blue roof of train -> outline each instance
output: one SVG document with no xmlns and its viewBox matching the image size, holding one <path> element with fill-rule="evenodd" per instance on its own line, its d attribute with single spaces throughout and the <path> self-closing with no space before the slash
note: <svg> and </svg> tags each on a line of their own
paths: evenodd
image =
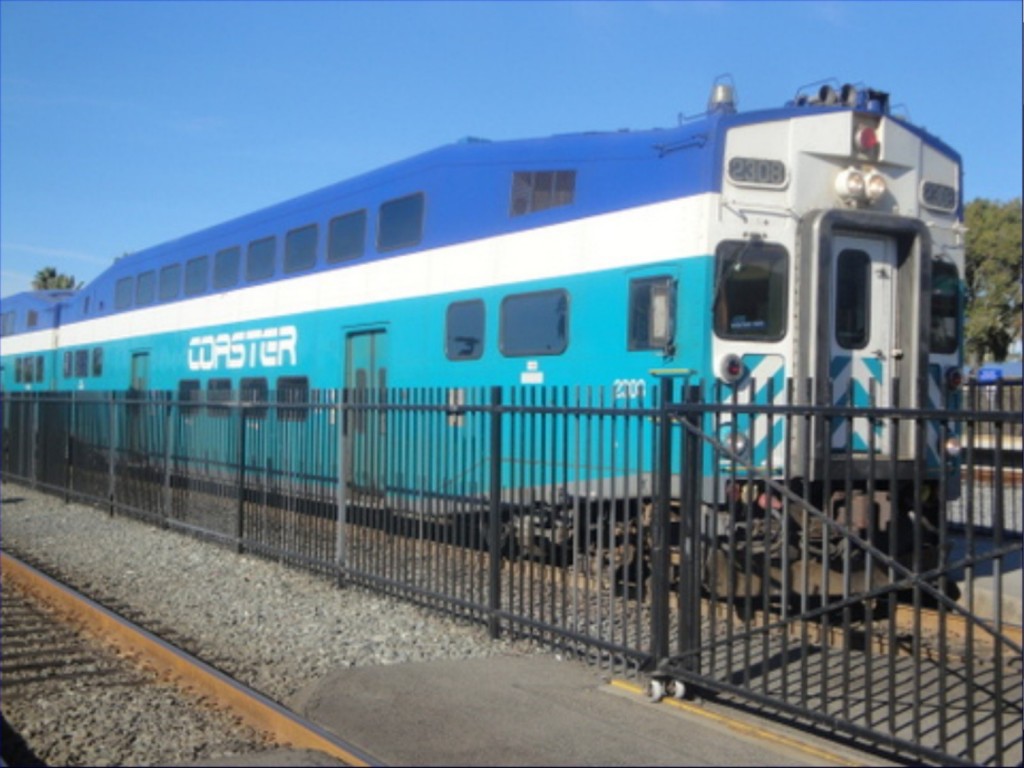
<svg viewBox="0 0 1024 768">
<path fill-rule="evenodd" d="M 427 226 L 415 249 L 421 250 L 544 225 L 710 190 L 716 185 L 713 131 L 717 123 L 703 121 L 674 129 L 631 132 L 571 134 L 546 138 L 490 142 L 478 140 L 447 145 L 119 259 L 83 291 L 64 317 L 71 321 L 84 317 L 82 302 L 87 295 L 93 300 L 88 317 L 97 314 L 99 300 L 110 310 L 114 284 L 122 277 L 236 246 L 244 247 L 251 241 L 363 208 L 371 214 L 383 202 L 412 193 L 425 192 Z M 515 171 L 574 169 L 580 177 L 574 204 L 515 217 L 509 216 L 511 173 Z M 359 262 L 386 258 L 410 250 L 405 248 L 378 254 L 370 247 Z M 316 269 L 327 269 L 338 265 L 325 265 L 322 258 Z"/>
<path fill-rule="evenodd" d="M 12 313 L 11 327 L 5 330 L 5 336 L 57 327 L 61 321 L 61 309 L 75 294 L 75 290 L 34 290 L 13 295 L 3 299 L 3 314 Z M 35 312 L 35 324 L 29 327 L 29 312 Z"/>
<path fill-rule="evenodd" d="M 245 247 L 250 241 L 365 208 L 371 217 L 382 202 L 416 192 L 425 192 L 427 224 L 416 249 L 427 249 L 720 189 L 724 130 L 734 126 L 850 109 L 842 106 L 810 108 L 791 104 L 781 108 L 741 113 L 718 111 L 674 128 L 631 131 L 573 133 L 542 138 L 496 141 L 473 139 L 447 145 L 118 259 L 78 295 L 62 313 L 64 323 L 113 311 L 114 285 L 120 278 L 238 246 Z M 576 170 L 579 179 L 573 204 L 534 212 L 527 216 L 510 216 L 510 178 L 514 171 L 555 170 Z M 941 151 L 960 160 L 955 152 L 919 128 L 902 123 Z M 371 248 L 355 263 L 390 257 L 410 249 L 404 247 L 381 254 Z M 321 257 L 315 270 L 339 266 L 324 264 Z"/>
</svg>

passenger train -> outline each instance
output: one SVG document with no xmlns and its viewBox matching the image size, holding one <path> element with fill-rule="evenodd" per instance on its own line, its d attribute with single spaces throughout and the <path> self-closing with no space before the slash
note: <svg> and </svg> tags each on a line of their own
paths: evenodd
<svg viewBox="0 0 1024 768">
<path fill-rule="evenodd" d="M 589 132 L 501 142 L 469 138 L 119 259 L 80 291 L 24 293 L 2 301 L 2 380 L 4 391 L 173 391 L 183 400 L 235 392 L 249 398 L 303 399 L 315 389 L 601 386 L 622 402 L 655 390 L 660 371 L 683 371 L 691 383 L 720 383 L 721 397 L 781 403 L 789 380 L 815 382 L 809 399 L 839 405 L 941 409 L 954 406 L 962 355 L 962 282 L 964 258 L 961 157 L 941 140 L 893 112 L 886 92 L 859 86 L 813 86 L 779 108 L 739 112 L 730 83 L 716 82 L 704 114 L 663 129 Z M 865 421 L 834 431 L 831 446 L 863 452 L 887 440 Z M 750 448 L 753 463 L 782 462 L 787 440 L 779 423 Z M 827 460 L 828 447 L 814 445 L 808 466 Z M 944 450 L 929 442 L 930 467 Z"/>
</svg>

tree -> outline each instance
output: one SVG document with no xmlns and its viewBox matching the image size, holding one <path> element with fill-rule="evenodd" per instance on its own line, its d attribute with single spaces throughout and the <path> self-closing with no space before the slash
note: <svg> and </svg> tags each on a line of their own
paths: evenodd
<svg viewBox="0 0 1024 768">
<path fill-rule="evenodd" d="M 57 272 L 56 268 L 48 266 L 39 270 L 33 279 L 32 286 L 34 290 L 50 290 L 73 289 L 80 287 L 76 283 L 74 276 L 67 275 Z"/>
<path fill-rule="evenodd" d="M 964 216 L 967 229 L 965 289 L 966 309 L 965 341 L 968 357 L 975 365 L 990 359 L 997 361 L 1005 360 L 1011 344 L 1021 335 L 1022 294 L 1021 290 L 1022 234 L 1022 204 L 1020 198 L 1004 203 L 979 198 L 970 202 L 966 207 Z"/>
</svg>

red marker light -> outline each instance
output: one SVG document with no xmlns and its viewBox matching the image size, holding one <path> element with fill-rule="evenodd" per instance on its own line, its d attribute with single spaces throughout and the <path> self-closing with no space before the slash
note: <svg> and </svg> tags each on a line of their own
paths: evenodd
<svg viewBox="0 0 1024 768">
<path fill-rule="evenodd" d="M 736 382 L 744 374 L 744 366 L 740 357 L 735 354 L 728 354 L 719 362 L 719 373 L 722 379 L 731 384 Z"/>
<path fill-rule="evenodd" d="M 863 126 L 857 129 L 855 136 L 855 140 L 856 148 L 862 152 L 869 152 L 879 146 L 879 139 L 876 130 L 869 126 Z"/>
<path fill-rule="evenodd" d="M 963 381 L 963 376 L 962 371 L 958 368 L 950 368 L 946 374 L 946 382 L 948 390 L 952 392 L 956 392 L 961 388 Z"/>
</svg>

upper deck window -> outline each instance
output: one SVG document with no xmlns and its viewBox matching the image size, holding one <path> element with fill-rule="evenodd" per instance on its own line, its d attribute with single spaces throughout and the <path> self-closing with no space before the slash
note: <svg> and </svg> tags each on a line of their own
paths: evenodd
<svg viewBox="0 0 1024 768">
<path fill-rule="evenodd" d="M 388 201 L 380 205 L 377 238 L 377 248 L 380 252 L 417 245 L 422 239 L 424 214 L 424 193 L 417 193 Z"/>
<path fill-rule="evenodd" d="M 15 311 L 10 311 L 2 313 L 2 320 L 0 320 L 0 336 L 8 336 L 13 334 L 15 326 Z"/>
<path fill-rule="evenodd" d="M 134 290 L 134 277 L 126 277 L 117 281 L 115 288 L 115 310 L 123 310 L 131 307 Z"/>
<path fill-rule="evenodd" d="M 365 209 L 335 217 L 331 221 L 329 227 L 327 261 L 331 263 L 359 258 L 364 254 L 365 246 L 367 213 Z"/>
<path fill-rule="evenodd" d="M 714 321 L 716 334 L 721 338 L 763 341 L 774 341 L 783 338 L 786 332 L 788 269 L 788 254 L 784 248 L 758 240 L 745 241 L 725 241 L 718 246 L 716 257 L 716 283 L 714 297 Z"/>
<path fill-rule="evenodd" d="M 246 281 L 251 282 L 268 278 L 273 276 L 275 267 L 276 237 L 269 237 L 249 243 L 246 264 Z"/>
<path fill-rule="evenodd" d="M 186 263 L 185 274 L 185 296 L 193 296 L 201 294 L 206 291 L 208 283 L 208 257 L 202 256 L 190 260 Z"/>
<path fill-rule="evenodd" d="M 150 304 L 154 301 L 156 281 L 154 271 L 150 270 L 142 273 L 138 276 L 136 283 L 135 302 L 137 306 L 144 306 Z"/>
<path fill-rule="evenodd" d="M 519 216 L 555 207 L 569 205 L 574 202 L 576 179 L 576 170 L 560 170 L 558 171 L 521 171 L 513 173 L 510 216 Z"/>
<path fill-rule="evenodd" d="M 316 224 L 311 224 L 288 232 L 285 239 L 284 273 L 293 273 L 312 269 L 316 262 L 316 254 L 318 231 Z"/>
<path fill-rule="evenodd" d="M 178 264 L 173 264 L 162 268 L 160 272 L 159 289 L 159 297 L 160 301 L 169 301 L 178 297 L 180 291 L 181 279 L 181 266 Z"/>
<path fill-rule="evenodd" d="M 213 273 L 213 289 L 218 290 L 226 290 L 237 285 L 239 276 L 240 254 L 240 248 L 236 246 L 218 251 L 215 255 Z"/>
<path fill-rule="evenodd" d="M 38 312 L 34 310 L 27 310 L 27 321 L 26 323 L 28 328 L 35 328 L 38 324 Z"/>
</svg>

